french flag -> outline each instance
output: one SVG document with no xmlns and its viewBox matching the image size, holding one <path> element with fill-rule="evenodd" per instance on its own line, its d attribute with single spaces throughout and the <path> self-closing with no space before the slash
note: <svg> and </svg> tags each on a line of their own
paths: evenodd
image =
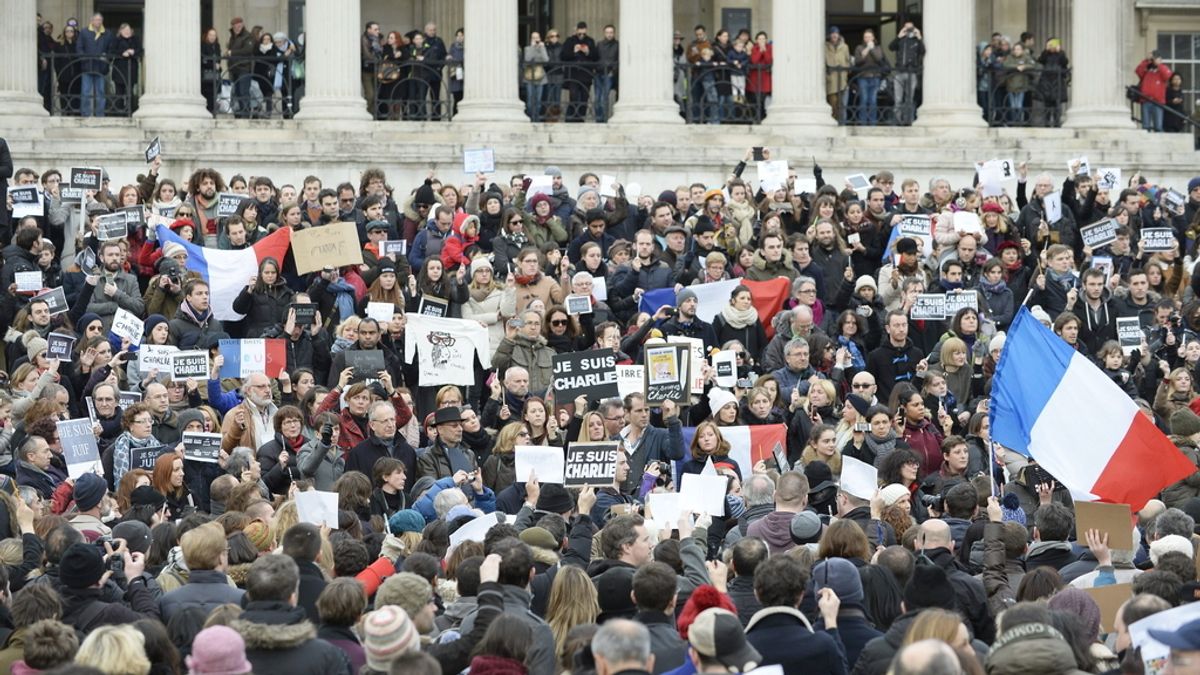
<svg viewBox="0 0 1200 675">
<path fill-rule="evenodd" d="M 749 477 L 755 464 L 761 460 L 771 460 L 776 446 L 786 455 L 787 449 L 787 426 L 782 424 L 738 426 L 721 427 L 721 434 L 730 444 L 729 457 L 738 463 L 743 479 Z M 685 427 L 680 431 L 683 437 L 685 452 L 684 461 L 691 459 L 690 448 L 696 427 Z"/>
<path fill-rule="evenodd" d="M 1128 504 L 1135 513 L 1164 488 L 1192 474 L 1196 468 L 1102 371 L 1045 327 L 1023 306 L 1012 324 L 994 377 L 990 407 L 992 439 L 998 444 L 1035 459 L 1079 500 Z"/>
<path fill-rule="evenodd" d="M 179 237 L 163 224 L 156 227 L 157 237 L 161 247 L 172 241 L 183 245 L 188 254 L 187 269 L 198 273 L 209 285 L 211 306 L 214 317 L 219 320 L 239 321 L 245 316 L 233 311 L 232 304 L 251 276 L 257 275 L 260 261 L 268 257 L 274 258 L 282 267 L 284 258 L 290 246 L 291 229 L 284 227 L 261 239 L 250 247 L 240 250 L 225 250 L 198 246 Z"/>
<path fill-rule="evenodd" d="M 286 367 L 287 351 L 285 339 L 263 339 L 222 339 L 219 344 L 220 353 L 225 357 L 219 374 L 220 378 L 244 378 L 253 373 L 262 373 L 271 378 L 278 377 Z"/>
<path fill-rule="evenodd" d="M 769 338 L 772 334 L 771 319 L 781 308 L 791 289 L 791 282 L 784 277 L 763 281 L 756 281 L 740 278 L 694 285 L 686 287 L 697 294 L 697 319 L 711 323 L 725 305 L 729 304 L 731 294 L 737 286 L 743 285 L 749 288 L 751 292 L 753 305 L 757 310 Z M 644 291 L 639 304 L 639 310 L 652 315 L 662 306 L 676 306 L 676 293 L 673 287 Z"/>
</svg>

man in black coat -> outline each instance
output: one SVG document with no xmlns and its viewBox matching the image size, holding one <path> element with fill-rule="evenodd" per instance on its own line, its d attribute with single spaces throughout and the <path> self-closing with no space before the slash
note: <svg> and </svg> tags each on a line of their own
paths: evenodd
<svg viewBox="0 0 1200 675">
<path fill-rule="evenodd" d="M 379 401 L 371 406 L 368 413 L 368 419 L 371 436 L 354 447 L 347 457 L 345 471 L 358 471 L 373 479 L 373 467 L 380 458 L 389 457 L 399 460 L 404 466 L 405 474 L 414 478 L 417 474 L 417 453 L 398 431 L 395 408 L 390 401 Z"/>
<path fill-rule="evenodd" d="M 879 347 L 868 354 L 867 361 L 867 371 L 875 377 L 878 389 L 877 397 L 881 401 L 887 400 L 893 387 L 902 382 L 911 382 L 919 370 L 924 371 L 928 366 L 921 351 L 908 340 L 909 323 L 906 314 L 901 311 L 890 311 L 886 317 L 885 326 L 887 337 Z"/>
<path fill-rule="evenodd" d="M 987 602 L 987 595 L 982 581 L 972 576 L 962 569 L 952 551 L 953 541 L 950 526 L 944 521 L 937 519 L 931 519 L 923 523 L 915 543 L 916 549 L 945 572 L 949 582 L 953 586 L 959 609 L 968 624 L 972 629 L 975 637 L 987 643 L 992 641 L 995 631 Z"/>
<path fill-rule="evenodd" d="M 319 529 L 311 523 L 298 523 L 284 532 L 281 544 L 283 554 L 291 558 L 297 565 L 299 577 L 299 585 L 297 595 L 297 605 L 304 609 L 310 621 L 315 625 L 320 624 L 320 616 L 315 603 L 327 584 L 323 573 L 315 562 L 320 553 L 321 541 Z"/>
<path fill-rule="evenodd" d="M 569 94 L 569 102 L 566 114 L 566 122 L 582 122 L 586 115 L 594 69 L 587 67 L 574 67 L 566 70 L 564 77 Z M 577 23 L 575 34 L 565 40 L 561 48 L 560 57 L 561 61 L 585 64 L 597 63 L 600 58 L 600 53 L 594 40 L 587 35 L 588 26 L 586 22 L 581 21 Z"/>
<path fill-rule="evenodd" d="M 379 322 L 371 318 L 364 318 L 359 325 L 357 342 L 334 356 L 331 362 L 326 385 L 331 388 L 338 386 L 341 373 L 347 366 L 346 351 L 368 351 L 378 349 L 382 351 L 386 370 L 391 376 L 392 382 L 397 383 L 404 382 L 401 361 L 392 349 L 387 348 L 384 342 Z M 365 377 L 372 378 L 378 377 L 377 373 L 366 373 Z M 355 375 L 364 375 L 362 372 Z"/>
<path fill-rule="evenodd" d="M 3 205 L 0 209 L 0 246 L 7 246 L 11 237 L 11 226 L 10 213 L 7 206 L 7 190 L 8 180 L 13 176 L 14 164 L 5 138 L 0 138 L 0 205 Z"/>
</svg>

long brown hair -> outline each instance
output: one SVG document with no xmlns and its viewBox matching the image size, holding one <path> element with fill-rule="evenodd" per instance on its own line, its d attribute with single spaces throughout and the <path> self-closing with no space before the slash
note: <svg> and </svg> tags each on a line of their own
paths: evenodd
<svg viewBox="0 0 1200 675">
<path fill-rule="evenodd" d="M 155 489 L 165 496 L 173 496 L 178 497 L 187 493 L 186 482 L 176 489 L 171 484 L 171 475 L 174 471 L 173 465 L 176 460 L 183 461 L 177 454 L 171 452 L 158 457 L 155 463 L 152 478 L 152 484 Z"/>
</svg>

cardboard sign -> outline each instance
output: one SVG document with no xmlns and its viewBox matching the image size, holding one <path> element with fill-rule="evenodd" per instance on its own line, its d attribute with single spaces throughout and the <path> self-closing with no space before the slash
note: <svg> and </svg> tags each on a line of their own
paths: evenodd
<svg viewBox="0 0 1200 675">
<path fill-rule="evenodd" d="M 42 193 L 37 186 L 10 187 L 7 193 L 13 204 L 12 217 L 15 221 L 28 216 L 44 216 L 44 202 Z"/>
<path fill-rule="evenodd" d="M 712 365 L 715 371 L 715 384 L 719 387 L 731 389 L 736 385 L 737 377 L 737 353 L 731 350 L 721 350 L 712 355 L 711 359 Z"/>
<path fill-rule="evenodd" d="M 1082 545 L 1086 543 L 1086 532 L 1090 529 L 1095 529 L 1108 536 L 1109 549 L 1130 550 L 1134 548 L 1132 512 L 1129 505 L 1079 501 L 1075 503 L 1077 540 Z"/>
<path fill-rule="evenodd" d="M 163 445 L 155 445 L 142 448 L 130 447 L 130 469 L 143 469 L 149 471 L 153 471 L 158 458 L 164 454 L 174 454 L 174 450 L 170 449 Z"/>
<path fill-rule="evenodd" d="M 110 329 L 113 334 L 124 339 L 128 339 L 131 343 L 136 345 L 140 343 L 144 333 L 144 321 L 134 314 L 119 307 L 114 316 L 113 322 Z"/>
<path fill-rule="evenodd" d="M 586 295 L 570 295 L 565 298 L 566 311 L 570 315 L 590 314 L 593 313 L 593 307 L 591 297 Z"/>
<path fill-rule="evenodd" d="M 913 320 L 942 320 L 946 318 L 946 296 L 943 294 L 919 294 L 910 311 L 909 317 Z"/>
<path fill-rule="evenodd" d="M 299 521 L 318 525 L 326 525 L 332 529 L 338 529 L 338 493 L 315 490 L 296 492 L 295 498 Z"/>
<path fill-rule="evenodd" d="M 682 509 L 696 513 L 706 513 L 714 517 L 722 517 L 725 512 L 725 496 L 728 486 L 728 480 L 725 476 L 719 475 L 715 476 L 686 473 L 680 477 L 681 484 L 679 492 Z"/>
<path fill-rule="evenodd" d="M 619 443 L 612 442 L 583 444 L 574 442 L 568 446 L 567 451 L 564 483 L 565 487 L 602 486 L 611 485 L 615 479 L 617 454 L 620 450 Z"/>
<path fill-rule="evenodd" d="M 69 307 L 66 299 L 65 292 L 61 286 L 34 297 L 33 300 L 41 300 L 47 302 L 51 316 L 56 315 L 68 311 Z"/>
<path fill-rule="evenodd" d="M 379 372 L 385 370 L 386 366 L 384 355 L 380 349 L 369 350 L 349 349 L 342 352 L 345 356 L 345 366 L 354 368 L 353 376 L 350 382 L 359 382 L 366 379 L 373 379 L 377 377 Z"/>
<path fill-rule="evenodd" d="M 153 371 L 157 371 L 159 381 L 166 381 L 170 379 L 171 367 L 171 356 L 180 351 L 177 347 L 170 345 L 141 345 L 137 352 L 138 370 L 144 378 Z M 208 377 L 206 373 L 204 380 Z"/>
<path fill-rule="evenodd" d="M 644 351 L 645 357 L 645 390 L 647 404 L 653 406 L 659 405 L 668 399 L 682 405 L 690 399 L 690 379 L 687 366 L 689 361 L 689 345 L 656 345 L 646 347 Z"/>
<path fill-rule="evenodd" d="M 515 458 L 515 482 L 523 484 L 529 480 L 531 474 L 535 476 L 539 483 L 548 483 L 563 484 L 565 473 L 565 458 L 562 448 L 550 446 L 539 446 L 517 445 L 514 450 Z"/>
<path fill-rule="evenodd" d="M 449 316 L 449 301 L 433 296 L 423 295 L 419 301 L 417 314 L 442 318 Z"/>
<path fill-rule="evenodd" d="M 150 163 L 161 154 L 161 145 L 160 138 L 156 136 L 145 149 L 144 154 L 146 163 Z"/>
<path fill-rule="evenodd" d="M 102 178 L 103 170 L 99 168 L 86 168 L 74 167 L 70 169 L 70 185 L 75 188 L 79 188 L 83 190 L 100 190 L 102 183 Z"/>
<path fill-rule="evenodd" d="M 366 308 L 366 313 L 367 317 L 374 319 L 382 325 L 387 325 L 392 321 L 396 306 L 391 303 L 381 302 L 368 302 Z"/>
<path fill-rule="evenodd" d="M 489 174 L 495 172 L 495 160 L 493 148 L 480 148 L 476 149 L 463 149 L 463 172 L 466 174 L 472 174 L 480 173 Z"/>
<path fill-rule="evenodd" d="M 115 240 L 124 238 L 128 232 L 128 227 L 126 221 L 126 214 L 115 212 L 114 213 L 102 214 L 95 217 L 94 221 L 97 239 L 101 241 Z"/>
<path fill-rule="evenodd" d="M 1095 249 L 1111 243 L 1116 240 L 1116 231 L 1119 226 L 1115 219 L 1107 218 L 1094 224 L 1084 227 L 1080 229 L 1080 235 L 1085 246 Z"/>
<path fill-rule="evenodd" d="M 1101 633 L 1116 633 L 1115 623 L 1120 607 L 1133 596 L 1132 583 L 1124 583 L 1105 586 L 1099 586 L 1082 589 L 1098 604 L 1101 615 Z"/>
<path fill-rule="evenodd" d="M 215 463 L 219 461 L 222 439 L 222 435 L 218 433 L 184 432 L 181 437 L 184 444 L 184 455 L 187 460 L 210 463 Z"/>
<path fill-rule="evenodd" d="M 789 171 L 788 162 L 785 160 L 757 161 L 757 171 L 761 189 L 768 193 L 778 191 L 786 188 Z"/>
<path fill-rule="evenodd" d="M 294 319 L 296 326 L 310 326 L 315 322 L 316 314 L 318 307 L 316 303 L 295 303 L 289 306 L 295 311 Z"/>
<path fill-rule="evenodd" d="M 619 395 L 619 391 L 616 368 L 615 354 L 611 348 L 578 352 L 569 352 L 562 354 L 556 354 L 552 357 L 553 369 L 552 387 L 555 393 L 555 400 L 565 405 L 581 395 L 586 395 L 589 401 L 595 401 Z"/>
<path fill-rule="evenodd" d="M 1045 195 L 1042 199 L 1045 219 L 1048 225 L 1052 225 L 1062 219 L 1062 207 L 1061 194 L 1057 192 L 1052 192 Z"/>
<path fill-rule="evenodd" d="M 58 333 L 51 332 L 47 337 L 48 347 L 47 358 L 56 358 L 63 362 L 72 362 L 72 353 L 74 345 L 77 340 L 74 336 Z"/>
<path fill-rule="evenodd" d="M 143 395 L 139 392 L 122 390 L 118 392 L 118 404 L 120 408 L 124 409 L 141 401 Z"/>
<path fill-rule="evenodd" d="M 190 379 L 195 379 L 201 381 L 208 380 L 210 369 L 208 352 L 201 350 L 176 352 L 170 355 L 170 372 L 172 381 L 184 381 Z"/>
<path fill-rule="evenodd" d="M 876 467 L 849 456 L 842 456 L 842 471 L 840 475 L 840 486 L 843 491 L 858 498 L 868 500 L 872 499 L 878 490 L 878 471 Z"/>
<path fill-rule="evenodd" d="M 62 184 L 59 190 L 59 199 L 64 204 L 81 204 L 84 197 L 84 188 L 72 186 L 67 184 Z"/>
<path fill-rule="evenodd" d="M 328 266 L 341 267 L 352 265 L 361 265 L 363 261 L 362 252 L 355 223 L 339 222 L 323 226 L 294 231 L 291 236 L 291 249 L 295 260 L 297 272 L 303 274 L 320 270 Z"/>
<path fill-rule="evenodd" d="M 645 390 L 645 367 L 642 365 L 619 365 L 616 367 L 618 396 L 623 399 L 627 395 L 635 393 L 642 394 Z"/>
<path fill-rule="evenodd" d="M 90 418 L 81 419 L 59 420 L 56 424 L 64 459 L 67 465 L 69 478 L 77 478 L 86 473 L 93 472 L 103 475 L 100 454 Z"/>
<path fill-rule="evenodd" d="M 217 206 L 217 217 L 222 218 L 231 216 L 235 214 L 243 199 L 249 198 L 237 193 L 219 193 L 217 196 L 218 201 Z M 296 233 L 292 233 L 294 238 Z"/>
<path fill-rule="evenodd" d="M 973 290 L 960 290 L 955 292 L 949 292 L 945 294 L 944 317 L 948 319 L 954 317 L 962 308 L 969 308 L 978 311 L 978 293 Z"/>
<path fill-rule="evenodd" d="M 393 255 L 397 257 L 407 255 L 407 240 L 384 240 L 379 243 L 379 257 Z"/>
<path fill-rule="evenodd" d="M 1162 252 L 1174 250 L 1177 244 L 1174 232 L 1171 228 L 1148 228 L 1141 230 L 1141 239 L 1143 251 L 1148 252 Z"/>
<path fill-rule="evenodd" d="M 13 275 L 16 283 L 18 293 L 27 292 L 36 293 L 41 291 L 43 287 L 43 278 L 42 271 L 17 272 Z"/>
<path fill-rule="evenodd" d="M 1135 316 L 1133 317 L 1119 317 L 1116 319 L 1117 323 L 1117 334 L 1119 342 L 1123 352 L 1128 355 L 1135 349 L 1139 348 L 1143 337 L 1143 333 L 1139 318 Z"/>
<path fill-rule="evenodd" d="M 1119 189 L 1122 177 L 1122 172 L 1120 168 L 1115 167 L 1099 168 L 1097 179 L 1097 190 L 1108 190 Z"/>
</svg>

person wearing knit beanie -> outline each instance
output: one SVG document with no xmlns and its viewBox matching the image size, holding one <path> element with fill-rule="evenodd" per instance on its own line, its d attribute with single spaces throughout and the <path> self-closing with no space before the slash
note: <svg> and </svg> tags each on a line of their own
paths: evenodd
<svg viewBox="0 0 1200 675">
<path fill-rule="evenodd" d="M 420 650 L 420 636 L 415 626 L 404 609 L 391 605 L 387 605 L 365 615 L 361 624 L 361 641 L 366 657 L 366 667 L 377 671 L 388 672 L 391 664 L 396 658 L 410 651 Z"/>
<path fill-rule="evenodd" d="M 1167 553 L 1172 552 L 1179 552 L 1184 554 L 1189 558 L 1194 558 L 1194 548 L 1190 540 L 1179 535 L 1172 534 L 1160 538 L 1150 543 L 1150 557 L 1152 564 L 1157 565 L 1160 558 Z"/>
<path fill-rule="evenodd" d="M 59 582 L 68 589 L 87 589 L 97 584 L 106 571 L 106 566 L 104 558 L 99 549 L 93 543 L 74 543 L 62 554 L 59 565 Z"/>
<path fill-rule="evenodd" d="M 957 612 L 958 606 L 955 590 L 945 571 L 933 564 L 927 563 L 918 563 L 913 570 L 912 576 L 904 590 L 903 600 L 907 611 L 929 608 L 939 608 Z"/>
<path fill-rule="evenodd" d="M 73 498 L 78 511 L 83 512 L 91 511 L 99 506 L 107 492 L 107 486 L 105 480 L 95 473 L 83 473 L 76 481 L 73 488 Z"/>
<path fill-rule="evenodd" d="M 422 532 L 426 524 L 423 516 L 417 511 L 413 509 L 405 509 L 399 511 L 392 515 L 388 522 L 389 528 L 392 534 L 398 535 L 408 532 Z"/>
<path fill-rule="evenodd" d="M 689 628 L 701 612 L 712 607 L 718 607 L 736 613 L 736 608 L 727 595 L 719 591 L 711 585 L 705 584 L 696 588 L 688 599 L 676 620 L 676 626 L 681 638 L 687 641 Z"/>
<path fill-rule="evenodd" d="M 380 588 L 375 599 L 377 607 L 384 605 L 394 605 L 406 612 L 408 616 L 417 618 L 418 623 L 423 623 L 419 615 L 433 599 L 433 591 L 429 581 L 419 575 L 409 572 L 401 572 L 388 578 Z M 418 630 L 428 628 L 425 626 L 418 626 Z"/>
<path fill-rule="evenodd" d="M 261 520 L 255 520 L 246 525 L 243 532 L 255 547 L 260 554 L 270 552 L 274 547 L 274 539 L 269 525 Z"/>
<path fill-rule="evenodd" d="M 48 341 L 44 338 L 40 336 L 36 330 L 29 330 L 21 337 L 22 343 L 26 349 L 26 354 L 30 363 L 35 364 L 38 356 L 45 354 L 48 348 Z"/>
<path fill-rule="evenodd" d="M 168 242 L 163 248 L 163 258 L 174 258 L 178 255 L 186 255 L 186 250 L 184 246 L 176 242 Z"/>
<path fill-rule="evenodd" d="M 193 640 L 190 654 L 185 658 L 188 669 L 188 675 L 244 675 L 252 672 L 252 665 L 247 659 L 245 653 L 245 642 L 240 634 L 227 626 L 217 625 L 201 630 Z"/>
<path fill-rule="evenodd" d="M 684 287 L 676 293 L 676 307 L 678 307 L 686 301 L 690 299 L 698 299 L 697 295 L 694 290 L 688 287 Z"/>
<path fill-rule="evenodd" d="M 911 495 L 909 489 L 902 485 L 897 483 L 893 483 L 888 485 L 881 489 L 879 494 L 884 506 L 890 506 L 898 502 L 904 498 L 909 498 L 911 502 Z"/>
<path fill-rule="evenodd" d="M 818 597 L 821 590 L 827 587 L 833 590 L 843 606 L 850 605 L 862 605 L 864 601 L 864 592 L 858 570 L 851 561 L 838 557 L 834 557 L 819 562 L 813 568 L 810 582 L 814 597 Z"/>
<path fill-rule="evenodd" d="M 1067 587 L 1051 597 L 1048 602 L 1049 609 L 1065 611 L 1079 617 L 1083 624 L 1088 642 L 1093 643 L 1098 641 L 1101 627 L 1101 611 L 1097 603 L 1086 591 L 1077 588 Z"/>
<path fill-rule="evenodd" d="M 1188 408 L 1184 407 L 1176 410 L 1172 413 L 1169 419 L 1169 428 L 1172 435 L 1188 439 L 1200 433 L 1200 416 Z"/>
</svg>

